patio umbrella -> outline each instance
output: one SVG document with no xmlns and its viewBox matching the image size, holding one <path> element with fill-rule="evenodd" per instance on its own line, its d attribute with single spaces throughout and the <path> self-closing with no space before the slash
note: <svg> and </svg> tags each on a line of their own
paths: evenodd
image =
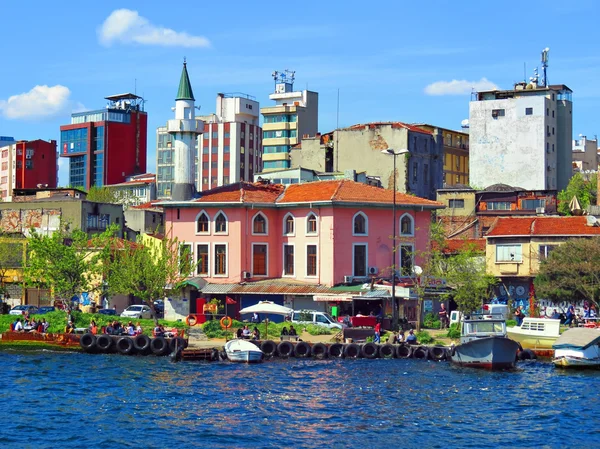
<svg viewBox="0 0 600 449">
<path fill-rule="evenodd" d="M 260 301 L 259 303 L 245 308 L 239 311 L 240 315 L 250 313 L 282 315 L 290 315 L 293 311 L 293 309 L 276 304 L 270 301 Z M 268 320 L 265 320 L 265 336 L 267 336 L 268 330 Z"/>
</svg>

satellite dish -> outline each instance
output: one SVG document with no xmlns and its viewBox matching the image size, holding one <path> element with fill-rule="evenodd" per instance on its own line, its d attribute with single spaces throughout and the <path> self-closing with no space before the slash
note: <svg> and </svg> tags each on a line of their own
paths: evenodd
<svg viewBox="0 0 600 449">
<path fill-rule="evenodd" d="M 461 126 L 464 127 L 468 127 L 469 125 L 469 119 L 465 119 L 461 121 Z"/>
<path fill-rule="evenodd" d="M 419 266 L 415 265 L 412 270 L 413 273 L 418 276 L 422 274 L 423 273 L 423 269 Z"/>
</svg>

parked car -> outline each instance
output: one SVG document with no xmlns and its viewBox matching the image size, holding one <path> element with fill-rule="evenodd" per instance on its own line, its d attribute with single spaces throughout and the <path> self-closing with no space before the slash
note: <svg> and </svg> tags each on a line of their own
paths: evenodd
<svg viewBox="0 0 600 449">
<path fill-rule="evenodd" d="M 44 314 L 56 311 L 56 308 L 53 306 L 43 306 L 38 308 L 37 314 Z"/>
<path fill-rule="evenodd" d="M 154 309 L 158 318 L 162 318 L 164 315 L 164 301 L 162 300 L 158 300 L 154 301 Z"/>
<path fill-rule="evenodd" d="M 28 305 L 19 305 L 12 308 L 9 313 L 11 315 L 24 315 L 27 311 L 30 315 L 38 313 L 38 309 L 36 306 Z"/>
<path fill-rule="evenodd" d="M 336 322 L 336 320 L 330 315 L 326 313 L 312 310 L 300 310 L 296 311 L 293 311 L 291 317 L 291 323 L 308 324 L 312 324 L 324 326 L 330 328 L 334 328 L 341 329 L 346 326 L 341 323 Z"/>
<path fill-rule="evenodd" d="M 105 315 L 110 315 L 115 316 L 116 314 L 116 310 L 108 308 L 109 309 L 99 309 L 98 308 L 97 313 Z"/>
<path fill-rule="evenodd" d="M 132 305 L 127 308 L 121 313 L 120 317 L 143 319 L 150 319 L 154 318 L 154 313 L 150 307 L 146 305 Z"/>
</svg>

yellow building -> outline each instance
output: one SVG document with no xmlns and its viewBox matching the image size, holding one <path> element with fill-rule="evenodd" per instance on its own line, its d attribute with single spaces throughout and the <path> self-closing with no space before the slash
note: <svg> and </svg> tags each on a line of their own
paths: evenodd
<svg viewBox="0 0 600 449">
<path fill-rule="evenodd" d="M 442 134 L 443 142 L 443 152 L 444 156 L 443 173 L 443 182 L 445 186 L 451 186 L 459 184 L 465 185 L 469 185 L 469 134 L 463 132 L 437 127 L 427 124 L 420 124 L 416 126 L 434 132 L 435 137 L 436 131 Z"/>
<path fill-rule="evenodd" d="M 306 90 L 293 92 L 294 72 L 286 71 L 284 72 L 274 72 L 273 76 L 275 80 L 275 92 L 268 97 L 277 103 L 273 106 L 261 108 L 261 113 L 263 117 L 263 157 L 263 171 L 282 169 L 290 168 L 290 148 L 299 143 L 304 135 L 315 135 L 318 130 L 318 93 Z"/>
</svg>

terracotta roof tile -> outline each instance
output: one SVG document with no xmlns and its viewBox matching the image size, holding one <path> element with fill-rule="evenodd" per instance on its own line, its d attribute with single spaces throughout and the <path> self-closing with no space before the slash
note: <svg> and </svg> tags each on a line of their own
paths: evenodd
<svg viewBox="0 0 600 449">
<path fill-rule="evenodd" d="M 371 122 L 373 123 L 358 124 L 342 129 L 345 130 L 360 130 L 365 128 L 374 129 L 378 127 L 391 125 L 392 128 L 402 128 L 406 129 L 410 131 L 417 132 L 423 134 L 432 135 L 432 132 L 419 127 L 401 122 Z"/>
<path fill-rule="evenodd" d="M 483 238 L 478 238 L 476 239 L 449 239 L 445 240 L 445 246 L 442 252 L 449 255 L 458 253 L 461 250 L 465 249 L 472 248 L 477 251 L 485 251 L 486 245 L 486 240 Z"/>
<path fill-rule="evenodd" d="M 487 233 L 486 237 L 515 236 L 571 236 L 600 235 L 600 226 L 587 226 L 587 218 L 584 216 L 576 216 L 574 217 L 514 217 L 498 218 L 492 229 Z"/>
<path fill-rule="evenodd" d="M 205 203 L 209 202 L 238 203 L 242 202 L 247 203 L 275 203 L 276 199 L 284 191 L 284 186 L 277 184 L 267 184 L 243 182 L 240 182 L 219 187 L 201 193 L 201 197 L 194 201 L 196 202 Z"/>
<path fill-rule="evenodd" d="M 134 206 L 131 207 L 134 209 L 153 209 L 162 210 L 162 206 L 156 205 L 162 201 L 160 200 L 152 200 L 152 201 L 144 203 Z"/>
</svg>

